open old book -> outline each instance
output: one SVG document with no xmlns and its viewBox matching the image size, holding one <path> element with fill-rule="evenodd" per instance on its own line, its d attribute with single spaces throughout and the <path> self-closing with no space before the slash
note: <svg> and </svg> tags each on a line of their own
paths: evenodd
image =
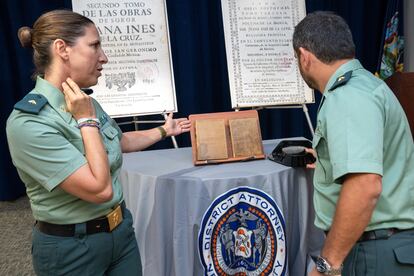
<svg viewBox="0 0 414 276">
<path fill-rule="evenodd" d="M 264 159 L 263 149 L 260 128 L 257 111 L 253 110 L 248 111 L 230 112 L 199 114 L 188 116 L 192 123 L 191 132 L 191 137 L 193 157 L 193 162 L 195 165 L 212 164 L 225 162 L 242 161 L 256 159 Z"/>
</svg>

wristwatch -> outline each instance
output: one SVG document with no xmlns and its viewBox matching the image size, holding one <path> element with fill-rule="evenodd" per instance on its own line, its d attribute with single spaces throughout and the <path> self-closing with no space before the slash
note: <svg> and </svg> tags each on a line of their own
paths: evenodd
<svg viewBox="0 0 414 276">
<path fill-rule="evenodd" d="M 343 264 L 341 264 L 339 268 L 333 268 L 326 259 L 320 256 L 311 256 L 314 262 L 315 262 L 316 268 L 317 271 L 325 275 L 340 275 L 342 271 L 343 267 Z"/>
</svg>

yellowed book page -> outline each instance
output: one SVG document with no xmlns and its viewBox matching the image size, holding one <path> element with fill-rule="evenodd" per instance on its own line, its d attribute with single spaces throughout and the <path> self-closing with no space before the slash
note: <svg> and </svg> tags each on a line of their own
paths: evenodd
<svg viewBox="0 0 414 276">
<path fill-rule="evenodd" d="M 257 118 L 243 118 L 241 119 L 235 119 L 229 120 L 230 133 L 232 145 L 233 153 L 233 157 L 251 157 L 261 155 L 263 154 L 261 143 L 262 143 L 259 133 L 258 122 Z"/>
<path fill-rule="evenodd" d="M 205 119 L 201 120 L 196 120 L 195 124 L 196 132 L 197 154 L 197 160 L 227 159 L 228 157 L 226 137 L 225 126 L 225 120 L 221 119 Z"/>
</svg>

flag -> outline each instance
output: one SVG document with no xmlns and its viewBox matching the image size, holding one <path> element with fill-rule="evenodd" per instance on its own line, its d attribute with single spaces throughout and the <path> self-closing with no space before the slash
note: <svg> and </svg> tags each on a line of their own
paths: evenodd
<svg viewBox="0 0 414 276">
<path fill-rule="evenodd" d="M 387 7 L 386 19 L 384 29 L 383 40 L 383 46 L 380 51 L 378 66 L 376 76 L 384 80 L 394 74 L 394 72 L 403 72 L 403 59 L 404 39 L 402 35 L 403 33 L 403 22 L 402 17 L 403 13 L 402 8 L 402 1 L 398 0 L 389 0 Z"/>
</svg>

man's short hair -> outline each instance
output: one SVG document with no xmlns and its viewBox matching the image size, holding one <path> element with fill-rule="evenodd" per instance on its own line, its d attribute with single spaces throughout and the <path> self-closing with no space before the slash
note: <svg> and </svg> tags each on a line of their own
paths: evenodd
<svg viewBox="0 0 414 276">
<path fill-rule="evenodd" d="M 350 29 L 349 27 L 343 18 L 331 12 L 325 11 L 318 11 L 309 14 L 295 27 L 293 37 L 293 46 L 295 51 L 298 52 L 299 48 L 301 47 L 311 52 L 321 61 L 327 64 L 337 60 L 355 58 L 355 47 Z"/>
</svg>

